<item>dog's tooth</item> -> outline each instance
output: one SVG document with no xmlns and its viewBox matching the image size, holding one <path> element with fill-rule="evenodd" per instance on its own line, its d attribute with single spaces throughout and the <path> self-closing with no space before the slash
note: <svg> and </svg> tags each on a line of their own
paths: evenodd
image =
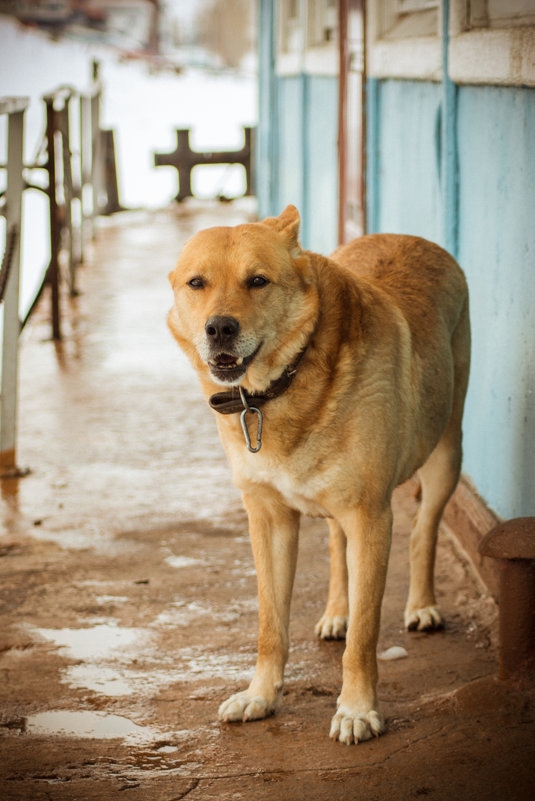
<svg viewBox="0 0 535 801">
<path fill-rule="evenodd" d="M 236 363 L 238 366 L 242 364 L 244 359 L 244 357 L 241 357 L 241 356 L 237 358 Z"/>
</svg>

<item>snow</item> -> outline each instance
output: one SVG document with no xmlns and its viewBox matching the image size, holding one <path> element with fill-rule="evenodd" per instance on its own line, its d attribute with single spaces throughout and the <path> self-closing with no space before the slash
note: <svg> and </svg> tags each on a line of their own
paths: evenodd
<svg viewBox="0 0 535 801">
<path fill-rule="evenodd" d="M 86 43 L 63 40 L 56 42 L 37 30 L 25 29 L 9 17 L 0 15 L 0 96 L 29 96 L 31 105 L 26 113 L 25 164 L 34 162 L 44 134 L 44 106 L 42 95 L 66 84 L 84 92 L 90 88 L 93 58 L 100 62 L 103 85 L 102 128 L 114 128 L 120 199 L 123 206 L 130 208 L 160 208 L 169 204 L 177 193 L 178 182 L 176 170 L 169 167 L 154 167 L 153 153 L 170 153 L 176 148 L 176 128 L 191 128 L 190 142 L 193 149 L 215 151 L 241 148 L 243 144 L 243 126 L 255 126 L 257 118 L 257 83 L 255 75 L 223 72 L 184 71 L 180 76 L 169 72 L 151 72 L 147 64 L 139 60 L 120 60 L 119 55 L 111 50 Z M 46 196 L 34 190 L 25 190 L 23 206 L 21 313 L 28 307 L 49 259 L 48 209 Z M 200 196 L 213 196 L 220 193 L 230 196 L 240 195 L 245 185 L 244 170 L 238 166 L 197 167 L 192 174 L 194 192 Z M 6 159 L 6 119 L 0 117 L 0 163 Z M 0 243 L 4 242 L 5 221 L 0 217 Z M 0 188 L 5 187 L 5 171 L 0 171 Z"/>
</svg>

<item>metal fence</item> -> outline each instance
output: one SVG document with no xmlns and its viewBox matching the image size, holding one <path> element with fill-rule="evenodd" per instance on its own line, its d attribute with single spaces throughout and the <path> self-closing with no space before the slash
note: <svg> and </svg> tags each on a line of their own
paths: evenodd
<svg viewBox="0 0 535 801">
<path fill-rule="evenodd" d="M 93 66 L 93 85 L 86 94 L 65 85 L 44 96 L 45 135 L 31 164 L 23 164 L 24 115 L 28 105 L 27 98 L 0 98 L 0 115 L 7 115 L 8 132 L 6 161 L 0 165 L 7 175 L 6 190 L 0 193 L 0 213 L 6 220 L 2 265 L 0 272 L 0 302 L 3 307 L 0 412 L 0 475 L 17 475 L 15 447 L 16 437 L 18 341 L 21 332 L 43 294 L 48 292 L 51 308 L 52 339 L 62 339 L 61 321 L 62 295 L 77 295 L 76 273 L 78 266 L 83 263 L 86 239 L 94 236 L 94 225 L 96 216 L 119 210 L 114 154 L 109 154 L 110 131 L 101 131 L 100 116 L 101 92 L 97 63 Z M 38 290 L 23 320 L 19 316 L 20 245 L 22 225 L 22 192 L 30 188 L 44 192 L 48 197 L 50 241 L 50 260 L 47 265 L 45 256 Z"/>
</svg>

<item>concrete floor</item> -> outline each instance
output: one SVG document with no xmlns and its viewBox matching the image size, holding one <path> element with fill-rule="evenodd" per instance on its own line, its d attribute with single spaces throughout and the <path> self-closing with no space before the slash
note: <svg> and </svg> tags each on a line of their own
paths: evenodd
<svg viewBox="0 0 535 801">
<path fill-rule="evenodd" d="M 247 215 L 247 205 L 192 204 L 156 213 L 128 213 L 103 222 L 86 266 L 80 269 L 81 296 L 66 305 L 65 336 L 61 345 L 50 342 L 46 303 L 25 333 L 21 354 L 19 464 L 32 470 L 23 480 L 3 480 L 0 549 L 0 798 L 12 801 L 123 799 L 150 801 L 252 799 L 256 801 L 430 799 L 438 801 L 528 801 L 534 793 L 535 701 L 532 689 L 520 690 L 496 680 L 496 610 L 444 533 L 438 547 L 437 592 L 448 623 L 445 630 L 432 635 L 405 633 L 401 617 L 408 585 L 408 533 L 416 505 L 409 485 L 398 490 L 395 499 L 395 534 L 384 607 L 379 651 L 403 645 L 408 657 L 380 663 L 380 695 L 389 730 L 382 738 L 350 748 L 330 741 L 327 734 L 341 680 L 342 643 L 317 641 L 313 631 L 326 597 L 328 570 L 326 527 L 322 521 L 304 520 L 292 615 L 292 645 L 283 706 L 275 717 L 248 725 L 217 723 L 218 703 L 246 684 L 254 663 L 256 624 L 255 578 L 244 511 L 232 485 L 210 412 L 203 400 L 194 375 L 166 330 L 165 316 L 172 299 L 166 278 L 186 237 L 203 226 L 241 222 Z"/>
</svg>

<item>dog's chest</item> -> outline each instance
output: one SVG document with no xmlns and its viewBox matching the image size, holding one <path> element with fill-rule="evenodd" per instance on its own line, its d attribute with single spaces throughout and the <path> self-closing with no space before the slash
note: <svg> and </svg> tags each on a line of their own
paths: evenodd
<svg viewBox="0 0 535 801">
<path fill-rule="evenodd" d="M 289 506 L 306 515 L 314 517 L 329 517 L 330 514 L 320 500 L 330 483 L 330 477 L 322 472 L 311 473 L 302 469 L 299 464 L 285 464 L 275 459 L 257 454 L 250 454 L 246 460 L 240 460 L 240 466 L 235 477 L 237 485 L 242 487 L 244 483 L 265 484 L 277 490 Z"/>
</svg>

